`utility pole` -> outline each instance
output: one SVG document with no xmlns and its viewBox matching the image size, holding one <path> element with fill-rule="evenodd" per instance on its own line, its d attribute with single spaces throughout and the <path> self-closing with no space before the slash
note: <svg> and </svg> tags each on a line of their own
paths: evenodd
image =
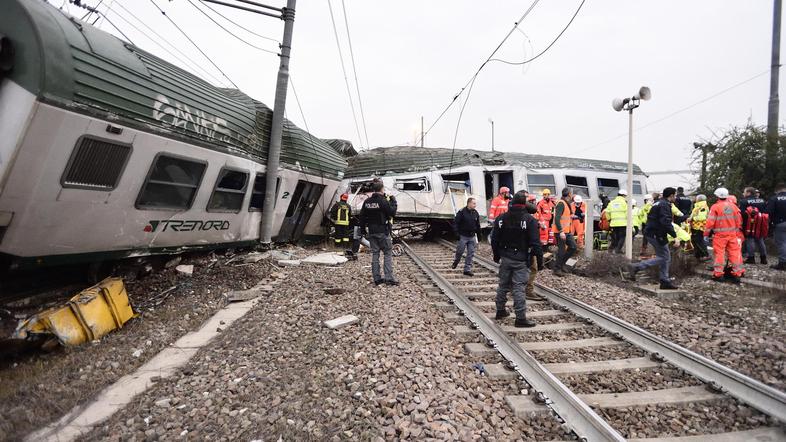
<svg viewBox="0 0 786 442">
<path fill-rule="evenodd" d="M 493 153 L 495 150 L 495 139 L 494 123 L 493 119 L 489 118 L 488 121 L 490 122 L 491 126 L 491 149 Z"/>
<path fill-rule="evenodd" d="M 425 147 L 424 146 L 424 118 L 425 117 L 421 116 L 421 148 Z"/>
<path fill-rule="evenodd" d="M 284 32 L 281 47 L 280 62 L 275 93 L 274 106 L 271 125 L 271 130 L 266 171 L 266 182 L 265 197 L 260 228 L 260 241 L 263 246 L 270 247 L 272 240 L 272 230 L 274 215 L 274 207 L 276 195 L 276 187 L 282 142 L 284 116 L 289 75 L 289 65 L 291 45 L 294 22 L 296 0 L 287 0 L 287 6 L 282 9 L 282 18 L 284 22 Z"/>
<path fill-rule="evenodd" d="M 767 134 L 770 141 L 777 140 L 778 135 L 779 105 L 779 70 L 780 64 L 779 60 L 781 33 L 781 12 L 782 0 L 774 0 L 773 15 L 771 65 L 770 92 L 768 106 L 768 119 Z"/>
</svg>

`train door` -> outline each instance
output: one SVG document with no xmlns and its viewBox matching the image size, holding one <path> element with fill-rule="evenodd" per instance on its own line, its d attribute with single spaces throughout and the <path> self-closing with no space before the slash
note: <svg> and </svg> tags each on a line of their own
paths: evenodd
<svg viewBox="0 0 786 442">
<path fill-rule="evenodd" d="M 299 180 L 287 210 L 276 240 L 278 242 L 292 242 L 297 241 L 301 237 L 315 207 L 321 196 L 325 186 L 301 180 Z"/>
<path fill-rule="evenodd" d="M 485 197 L 487 205 L 487 208 L 490 207 L 491 201 L 498 193 L 500 187 L 509 187 L 512 196 L 516 191 L 514 185 L 513 171 L 487 171 L 484 173 L 485 189 Z"/>
</svg>

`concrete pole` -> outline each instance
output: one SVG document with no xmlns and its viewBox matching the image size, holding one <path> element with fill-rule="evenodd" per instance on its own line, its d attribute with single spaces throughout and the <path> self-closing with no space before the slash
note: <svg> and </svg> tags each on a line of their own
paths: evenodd
<svg viewBox="0 0 786 442">
<path fill-rule="evenodd" d="M 271 127 L 266 174 L 266 188 L 260 230 L 260 241 L 263 246 L 270 247 L 272 240 L 272 231 L 274 215 L 274 208 L 282 142 L 284 116 L 289 75 L 289 65 L 291 44 L 294 22 L 296 0 L 287 0 L 287 6 L 283 8 L 282 15 L 284 22 L 284 32 L 281 46 L 280 63 L 277 81 Z"/>
<path fill-rule="evenodd" d="M 772 42 L 770 92 L 768 106 L 768 119 L 767 134 L 770 141 L 777 140 L 778 134 L 779 110 L 779 60 L 781 33 L 781 12 L 782 0 L 774 0 L 773 15 Z M 774 153 L 774 147 L 770 151 Z M 773 158 L 767 158 L 769 161 Z"/>
<path fill-rule="evenodd" d="M 585 213 L 585 230 L 584 255 L 588 260 L 592 258 L 594 246 L 594 214 L 595 208 L 592 200 L 587 199 L 585 201 L 588 213 Z"/>
<path fill-rule="evenodd" d="M 625 254 L 627 259 L 631 261 L 633 248 L 632 239 L 633 235 L 632 206 L 632 192 L 633 170 L 633 107 L 629 111 L 629 134 L 628 153 L 627 176 L 627 198 L 627 220 L 625 242 Z"/>
<path fill-rule="evenodd" d="M 491 149 L 493 153 L 495 150 L 495 143 L 494 136 L 495 138 L 494 129 L 494 121 L 492 120 L 490 120 L 491 124 Z"/>
<path fill-rule="evenodd" d="M 425 147 L 424 146 L 424 118 L 425 117 L 421 116 L 421 148 Z"/>
</svg>

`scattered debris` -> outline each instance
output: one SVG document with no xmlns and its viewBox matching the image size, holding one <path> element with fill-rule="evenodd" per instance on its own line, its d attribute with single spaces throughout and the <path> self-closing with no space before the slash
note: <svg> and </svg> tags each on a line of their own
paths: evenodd
<svg viewBox="0 0 786 442">
<path fill-rule="evenodd" d="M 251 252 L 244 257 L 243 260 L 244 263 L 256 263 L 271 256 L 270 253 Z"/>
<path fill-rule="evenodd" d="M 180 256 L 176 256 L 170 260 L 165 263 L 164 267 L 168 269 L 177 266 L 182 261 L 182 257 Z"/>
<path fill-rule="evenodd" d="M 329 253 L 322 253 L 310 256 L 302 260 L 303 263 L 310 264 L 333 266 L 343 264 L 349 260 L 346 257 L 339 253 L 327 252 Z"/>
<path fill-rule="evenodd" d="M 138 349 L 133 352 L 132 351 L 132 356 L 136 358 L 140 357 L 142 355 L 143 351 L 142 349 Z"/>
<path fill-rule="evenodd" d="M 109 332 L 121 328 L 127 321 L 136 316 L 132 308 L 122 278 L 107 278 L 96 285 L 84 290 L 69 300 L 65 305 L 45 310 L 30 317 L 22 322 L 17 328 L 13 337 L 19 339 L 55 338 L 63 345 L 78 345 L 86 342 L 98 340 Z"/>
<path fill-rule="evenodd" d="M 300 266 L 301 262 L 300 260 L 294 260 L 287 259 L 283 260 L 279 260 L 277 263 L 281 266 L 291 266 L 293 267 Z"/>
<path fill-rule="evenodd" d="M 343 288 L 333 287 L 331 288 L 325 288 L 324 291 L 326 294 L 335 295 L 346 293 L 347 290 Z"/>
<path fill-rule="evenodd" d="M 175 270 L 179 273 L 190 277 L 191 276 L 193 275 L 194 265 L 178 265 Z"/>
<path fill-rule="evenodd" d="M 357 323 L 359 320 L 359 318 L 353 315 L 346 315 L 330 320 L 324 322 L 325 326 L 331 329 L 338 329 L 350 325 Z"/>
</svg>

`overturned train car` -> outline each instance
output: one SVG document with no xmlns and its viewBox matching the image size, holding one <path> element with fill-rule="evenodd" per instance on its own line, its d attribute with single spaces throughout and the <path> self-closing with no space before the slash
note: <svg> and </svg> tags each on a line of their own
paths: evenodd
<svg viewBox="0 0 786 442">
<path fill-rule="evenodd" d="M 5 269 L 68 263 L 76 263 L 209 248 L 250 245 L 257 242 L 265 191 L 265 174 L 272 113 L 268 107 L 237 90 L 217 88 L 199 78 L 124 41 L 76 19 L 39 0 L 7 0 L 0 15 L 0 32 L 4 39 L 0 85 L 0 258 Z M 326 210 L 347 166 L 343 156 L 326 143 L 286 121 L 275 204 L 274 241 L 290 241 L 321 233 L 321 212 Z"/>
<path fill-rule="evenodd" d="M 601 193 L 612 199 L 618 190 L 627 186 L 627 163 L 550 156 L 513 152 L 491 152 L 466 149 L 426 148 L 404 146 L 373 149 L 348 158 L 349 165 L 338 192 L 349 192 L 353 211 L 358 211 L 369 192 L 371 180 L 382 179 L 388 193 L 396 196 L 399 208 L 397 219 L 402 220 L 435 222 L 452 219 L 457 211 L 464 206 L 468 197 L 476 197 L 481 218 L 485 224 L 491 200 L 504 185 L 513 191 L 524 190 L 540 195 L 544 189 L 549 189 L 552 195 L 558 195 L 562 188 L 570 187 L 574 193 L 594 201 L 594 217 L 599 217 Z M 641 205 L 646 192 L 646 176 L 638 166 L 634 166 L 633 185 L 633 196 Z"/>
</svg>

